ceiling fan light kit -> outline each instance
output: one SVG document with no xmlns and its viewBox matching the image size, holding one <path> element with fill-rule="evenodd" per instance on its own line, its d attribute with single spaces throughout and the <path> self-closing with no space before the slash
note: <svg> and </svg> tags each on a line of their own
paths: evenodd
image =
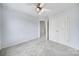
<svg viewBox="0 0 79 59">
<path fill-rule="evenodd" d="M 42 12 L 44 12 L 43 6 L 45 5 L 42 3 L 38 3 L 36 7 L 36 9 L 39 15 L 41 15 Z"/>
<path fill-rule="evenodd" d="M 38 14 L 41 15 L 44 11 L 44 7 Z"/>
</svg>

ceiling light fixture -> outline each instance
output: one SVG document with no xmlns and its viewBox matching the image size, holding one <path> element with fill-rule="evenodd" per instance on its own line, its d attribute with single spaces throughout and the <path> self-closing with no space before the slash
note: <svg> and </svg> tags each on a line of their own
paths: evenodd
<svg viewBox="0 0 79 59">
<path fill-rule="evenodd" d="M 41 15 L 44 11 L 44 7 L 38 14 Z"/>
<path fill-rule="evenodd" d="M 44 7 L 43 9 L 44 3 L 38 3 L 36 7 L 36 9 L 39 15 L 42 15 L 40 14 L 44 12 Z"/>
</svg>

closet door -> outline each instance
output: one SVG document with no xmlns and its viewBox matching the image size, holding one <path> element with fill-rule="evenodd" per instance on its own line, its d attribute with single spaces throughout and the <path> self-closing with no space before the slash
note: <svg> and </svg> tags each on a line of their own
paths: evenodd
<svg viewBox="0 0 79 59">
<path fill-rule="evenodd" d="M 53 19 L 49 21 L 49 40 L 50 40 L 64 44 L 68 44 L 69 36 L 69 19 L 68 21 L 67 17 L 59 17 L 54 19 Z"/>
</svg>

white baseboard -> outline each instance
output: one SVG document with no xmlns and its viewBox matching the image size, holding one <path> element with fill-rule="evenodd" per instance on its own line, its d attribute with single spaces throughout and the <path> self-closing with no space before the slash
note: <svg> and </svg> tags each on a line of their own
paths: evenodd
<svg viewBox="0 0 79 59">
<path fill-rule="evenodd" d="M 2 48 L 5 48 L 17 45 L 21 43 L 31 41 L 29 40 L 34 40 L 34 39 L 30 39 L 28 40 L 24 39 L 20 39 L 20 40 L 7 43 L 2 44 Z M 38 38 L 34 38 L 36 39 Z"/>
<path fill-rule="evenodd" d="M 51 41 L 64 45 L 72 48 L 76 50 L 79 50 L 79 48 L 76 48 L 68 44 L 66 44 L 59 42 L 51 40 L 49 41 Z"/>
</svg>

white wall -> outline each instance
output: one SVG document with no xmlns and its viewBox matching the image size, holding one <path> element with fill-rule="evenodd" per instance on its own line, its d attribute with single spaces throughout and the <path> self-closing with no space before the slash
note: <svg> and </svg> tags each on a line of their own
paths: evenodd
<svg viewBox="0 0 79 59">
<path fill-rule="evenodd" d="M 71 17 L 74 19 L 71 19 L 70 32 L 70 38 L 69 45 L 75 48 L 79 49 L 79 5 L 76 5 L 78 6 L 73 9 L 76 11 L 71 11 L 74 13 L 70 15 L 74 15 Z"/>
<path fill-rule="evenodd" d="M 78 5 L 75 5 L 75 6 L 63 11 L 62 11 L 56 15 L 53 16 L 49 21 L 49 40 L 50 40 L 63 44 L 70 46 L 74 48 L 79 49 L 79 12 Z"/>
<path fill-rule="evenodd" d="M 19 43 L 26 42 L 30 40 L 35 39 L 40 37 L 39 30 L 39 25 L 40 27 L 39 23 L 40 24 L 38 20 L 34 17 L 30 15 L 22 13 L 18 11 L 13 10 L 6 7 L 4 7 L 4 34 L 3 38 L 4 36 L 2 47 L 4 47 L 2 48 L 7 47 L 18 44 Z"/>
<path fill-rule="evenodd" d="M 1 48 L 1 26 L 2 14 L 2 5 L 0 3 L 0 50 Z"/>
</svg>

